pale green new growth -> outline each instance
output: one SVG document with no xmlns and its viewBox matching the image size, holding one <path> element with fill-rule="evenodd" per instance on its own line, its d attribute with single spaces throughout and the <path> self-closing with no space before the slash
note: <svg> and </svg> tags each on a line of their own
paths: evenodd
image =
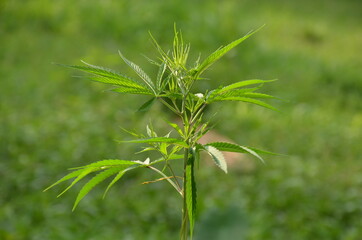
<svg viewBox="0 0 362 240">
<path fill-rule="evenodd" d="M 203 93 L 194 93 L 193 88 L 195 83 L 201 79 L 201 75 L 213 64 L 228 52 L 259 30 L 253 31 L 246 35 L 215 51 L 202 61 L 197 60 L 192 68 L 187 62 L 190 49 L 190 45 L 184 43 L 181 33 L 175 27 L 174 32 L 173 49 L 169 52 L 163 50 L 151 34 L 152 40 L 160 56 L 157 60 L 147 59 L 159 68 L 156 76 L 153 80 L 141 67 L 127 59 L 119 52 L 120 57 L 138 75 L 139 79 L 134 79 L 107 68 L 96 66 L 83 62 L 86 66 L 62 65 L 88 73 L 88 78 L 94 81 L 114 86 L 111 90 L 118 93 L 147 95 L 152 96 L 137 111 L 148 111 L 156 101 L 161 103 L 181 120 L 181 125 L 165 119 L 166 123 L 179 135 L 175 137 L 165 136 L 159 136 L 151 125 L 146 125 L 147 135 L 124 130 L 137 139 L 119 142 L 138 143 L 148 144 L 140 152 L 156 151 L 160 157 L 152 161 L 149 157 L 145 161 L 135 160 L 124 160 L 112 159 L 100 161 L 72 169 L 73 171 L 62 178 L 46 189 L 47 190 L 65 181 L 73 179 L 69 186 L 57 196 L 62 195 L 82 179 L 93 173 L 98 172 L 80 190 L 73 207 L 73 211 L 82 199 L 97 185 L 113 176 L 105 191 L 104 196 L 114 184 L 122 178 L 127 171 L 143 168 L 149 169 L 159 174 L 161 178 L 144 183 L 151 183 L 166 180 L 180 195 L 183 199 L 181 234 L 181 239 L 192 239 L 196 215 L 196 197 L 195 162 L 199 163 L 200 151 L 206 151 L 217 166 L 227 174 L 227 163 L 222 152 L 233 152 L 249 154 L 264 162 L 263 158 L 258 154 L 275 154 L 270 152 L 227 142 L 215 142 L 202 145 L 197 141 L 210 130 L 209 121 L 204 118 L 205 107 L 215 102 L 228 101 L 239 101 L 258 105 L 269 109 L 276 110 L 273 106 L 261 100 L 273 99 L 273 96 L 257 92 L 262 86 L 275 80 L 261 80 L 257 79 L 241 81 L 212 90 L 207 90 Z M 172 161 L 183 159 L 182 176 L 177 176 Z"/>
</svg>

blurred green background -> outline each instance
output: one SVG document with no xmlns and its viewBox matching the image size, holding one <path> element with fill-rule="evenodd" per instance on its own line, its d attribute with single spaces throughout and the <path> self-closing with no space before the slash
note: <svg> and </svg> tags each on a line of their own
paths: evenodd
<svg viewBox="0 0 362 240">
<path fill-rule="evenodd" d="M 106 66 L 131 74 L 116 52 L 120 49 L 129 58 L 139 64 L 149 66 L 142 54 L 153 57 L 156 53 L 149 39 L 149 29 L 164 48 L 170 47 L 174 22 L 183 31 L 184 39 L 192 44 L 193 60 L 201 53 L 202 58 L 220 46 L 229 42 L 264 24 L 264 28 L 226 56 L 206 74 L 211 80 L 201 82 L 197 87 L 202 90 L 237 81 L 255 78 L 280 80 L 265 87 L 264 92 L 289 100 L 285 102 L 272 102 L 283 112 L 279 113 L 244 104 L 231 103 L 211 109 L 217 111 L 217 131 L 244 145 L 249 145 L 289 155 L 285 157 L 266 157 L 267 165 L 255 161 L 254 168 L 245 171 L 241 165 L 227 175 L 217 169 L 201 163 L 198 176 L 199 206 L 196 239 L 289 239 L 293 240 L 318 239 L 361 239 L 362 233 L 362 57 L 362 3 L 358 0 L 255 1 L 249 0 L 201 1 L 193 0 L 157 1 L 65 0 L 61 1 L 39 0 L 1 0 L 0 8 L 0 239 L 8 240 L 63 239 L 130 239 L 177 239 L 180 222 L 180 199 L 165 182 L 141 186 L 141 182 L 157 178 L 152 173 L 139 171 L 127 176 L 113 188 L 106 199 L 102 200 L 103 187 L 99 186 L 82 202 L 75 212 L 71 212 L 78 186 L 61 198 L 55 198 L 60 188 L 44 193 L 43 189 L 66 173 L 66 169 L 102 159 L 112 158 L 135 159 L 132 155 L 140 146 L 117 144 L 114 140 L 128 137 L 118 127 L 144 129 L 144 124 L 163 110 L 156 106 L 151 113 L 141 116 L 133 111 L 147 99 L 104 92 L 108 87 L 73 77 L 77 72 L 57 66 L 50 63 L 79 64 L 81 59 L 91 63 Z M 147 70 L 154 73 L 151 65 Z M 154 121 L 162 129 L 161 123 Z"/>
</svg>

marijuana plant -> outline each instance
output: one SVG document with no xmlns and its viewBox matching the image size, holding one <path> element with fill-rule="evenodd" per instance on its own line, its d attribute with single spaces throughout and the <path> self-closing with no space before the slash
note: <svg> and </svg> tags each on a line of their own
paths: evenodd
<svg viewBox="0 0 362 240">
<path fill-rule="evenodd" d="M 181 239 L 192 238 L 195 223 L 196 199 L 195 163 L 199 161 L 201 151 L 208 153 L 216 165 L 227 174 L 227 164 L 222 153 L 224 151 L 249 154 L 263 161 L 259 154 L 273 154 L 269 152 L 228 142 L 213 142 L 202 145 L 197 141 L 210 130 L 209 121 L 204 116 L 205 107 L 215 102 L 228 101 L 239 101 L 254 104 L 274 110 L 276 109 L 260 99 L 274 98 L 269 95 L 256 92 L 265 84 L 274 80 L 261 80 L 257 79 L 241 81 L 201 93 L 191 92 L 195 83 L 201 79 L 202 74 L 213 64 L 228 52 L 259 30 L 253 31 L 223 47 L 219 48 L 202 61 L 197 60 L 191 68 L 187 63 L 190 45 L 183 42 L 182 34 L 174 28 L 173 48 L 169 53 L 163 50 L 151 34 L 151 38 L 159 54 L 159 58 L 155 61 L 148 59 L 158 67 L 158 73 L 154 80 L 140 67 L 126 58 L 120 51 L 119 54 L 125 63 L 137 73 L 141 80 L 134 79 L 106 68 L 89 64 L 85 62 L 83 66 L 62 65 L 86 72 L 91 80 L 114 86 L 112 90 L 117 93 L 146 95 L 151 98 L 141 106 L 141 110 L 149 109 L 157 100 L 181 119 L 182 125 L 167 121 L 168 125 L 177 133 L 178 137 L 159 136 L 151 126 L 147 126 L 147 135 L 130 132 L 137 139 L 126 142 L 147 144 L 143 151 L 156 151 L 161 156 L 157 159 L 134 160 L 114 159 L 103 160 L 72 169 L 73 171 L 63 177 L 45 190 L 49 189 L 65 181 L 73 179 L 69 186 L 57 196 L 62 195 L 82 179 L 91 174 L 95 174 L 80 190 L 73 206 L 73 211 L 82 199 L 98 184 L 107 179 L 113 177 L 105 191 L 104 196 L 110 188 L 128 172 L 139 169 L 146 168 L 153 170 L 162 177 L 156 181 L 166 180 L 177 192 L 183 201 L 182 220 L 180 235 Z M 173 161 L 179 161 L 183 161 L 183 176 L 175 176 Z"/>
</svg>

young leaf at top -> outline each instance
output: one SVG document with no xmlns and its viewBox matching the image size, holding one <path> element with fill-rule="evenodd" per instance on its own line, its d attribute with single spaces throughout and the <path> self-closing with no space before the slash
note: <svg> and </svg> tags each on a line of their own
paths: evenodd
<svg viewBox="0 0 362 240">
<path fill-rule="evenodd" d="M 232 49 L 248 38 L 255 33 L 260 30 L 263 26 L 254 31 L 252 31 L 243 37 L 238 39 L 223 47 L 222 47 L 215 51 L 210 55 L 195 69 L 196 77 L 200 76 L 201 74 L 215 62 L 223 56 Z"/>
<path fill-rule="evenodd" d="M 125 58 L 119 50 L 119 54 L 120 56 L 124 61 L 127 65 L 128 65 L 140 76 L 142 80 L 146 83 L 150 90 L 152 90 L 153 93 L 156 94 L 155 88 L 154 84 L 151 79 L 139 66 Z"/>
</svg>

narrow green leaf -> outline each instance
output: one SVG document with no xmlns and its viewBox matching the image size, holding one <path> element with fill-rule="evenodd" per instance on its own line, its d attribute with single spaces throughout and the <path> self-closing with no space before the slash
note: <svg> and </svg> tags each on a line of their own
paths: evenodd
<svg viewBox="0 0 362 240">
<path fill-rule="evenodd" d="M 263 98 L 278 99 L 275 97 L 267 94 L 252 92 L 247 92 L 249 93 L 245 93 L 244 96 L 250 98 Z"/>
<path fill-rule="evenodd" d="M 223 155 L 217 148 L 209 144 L 208 145 L 204 145 L 204 148 L 214 161 L 216 165 L 222 169 L 226 174 L 227 172 L 227 164 Z"/>
<path fill-rule="evenodd" d="M 147 112 L 151 107 L 154 103 L 156 99 L 157 98 L 151 98 L 151 99 L 147 101 L 143 104 L 142 105 L 137 111 L 138 112 Z"/>
<path fill-rule="evenodd" d="M 156 95 L 155 88 L 154 84 L 149 76 L 144 72 L 142 68 L 137 65 L 124 57 L 122 53 L 119 50 L 119 54 L 122 59 L 123 59 L 126 64 L 130 66 L 147 85 L 149 88 Z"/>
<path fill-rule="evenodd" d="M 127 166 L 128 165 L 124 166 L 118 167 L 113 167 L 99 173 L 86 183 L 79 192 L 76 199 L 72 210 L 74 211 L 78 204 L 88 193 L 91 190 L 97 185 L 109 177 L 117 173 L 121 170 L 125 169 Z"/>
<path fill-rule="evenodd" d="M 156 86 L 157 92 L 158 94 L 162 92 L 163 91 L 163 87 L 161 86 L 163 86 L 162 81 L 163 81 L 163 77 L 167 67 L 165 63 L 164 63 L 160 65 L 156 80 Z"/>
<path fill-rule="evenodd" d="M 262 101 L 250 98 L 244 97 L 226 97 L 224 98 L 218 98 L 214 101 L 240 101 L 255 104 L 272 110 L 277 111 L 279 110 L 275 108 L 269 104 L 266 103 Z"/>
<path fill-rule="evenodd" d="M 81 174 L 84 170 L 85 169 L 81 169 L 74 171 L 66 175 L 56 182 L 50 186 L 48 187 L 44 190 L 43 190 L 44 192 L 57 185 L 63 182 L 72 178 L 74 178 Z"/>
<path fill-rule="evenodd" d="M 272 82 L 277 80 L 273 79 L 275 80 L 267 80 L 253 79 L 251 80 L 246 80 L 237 82 L 224 87 L 219 90 L 218 93 L 222 93 L 230 90 L 247 86 L 251 85 L 267 83 L 268 82 Z"/>
<path fill-rule="evenodd" d="M 111 89 L 111 91 L 121 93 L 137 94 L 146 95 L 155 95 L 147 89 L 146 88 L 144 89 L 135 88 L 131 87 L 119 87 L 117 88 Z"/>
<path fill-rule="evenodd" d="M 184 135 L 180 127 L 175 123 L 171 122 L 166 119 L 163 120 L 174 129 L 176 130 L 179 135 L 180 133 L 180 136 L 184 136 Z"/>
<path fill-rule="evenodd" d="M 254 31 L 252 31 L 243 37 L 236 40 L 225 46 L 220 48 L 215 51 L 210 55 L 197 67 L 195 73 L 196 71 L 197 76 L 200 76 L 202 73 L 203 72 L 215 62 L 223 56 L 232 49 L 248 38 L 255 33 L 260 30 L 263 26 Z"/>
<path fill-rule="evenodd" d="M 234 152 L 244 153 L 252 155 L 260 160 L 264 163 L 265 163 L 264 159 L 257 153 L 252 149 L 248 147 L 243 146 L 231 143 L 223 142 L 212 142 L 214 143 L 209 143 L 205 145 L 207 146 L 211 146 L 221 151 Z"/>
<path fill-rule="evenodd" d="M 196 213 L 197 197 L 196 187 L 196 183 L 194 175 L 194 174 L 195 152 L 191 149 L 189 151 L 189 156 L 186 167 L 185 172 L 185 179 L 186 183 L 185 190 L 186 205 L 189 219 L 190 227 L 190 238 L 192 239 L 194 227 Z"/>
<path fill-rule="evenodd" d="M 155 137 L 151 138 L 148 138 L 140 139 L 125 141 L 118 141 L 121 142 L 138 143 L 159 143 L 163 142 L 166 143 L 170 143 L 184 147 L 188 147 L 187 143 L 180 139 L 164 137 Z"/>
<path fill-rule="evenodd" d="M 57 197 L 59 197 L 69 190 L 72 187 L 79 181 L 89 174 L 98 170 L 100 169 L 98 168 L 85 168 L 87 169 L 83 169 L 82 173 L 78 175 L 78 177 L 74 180 L 73 181 L 65 190 L 60 193 Z"/>
<path fill-rule="evenodd" d="M 118 173 L 110 183 L 107 187 L 103 195 L 103 199 L 105 197 L 109 190 L 117 181 L 121 179 L 121 178 L 125 173 L 129 171 L 143 166 L 144 165 L 134 165 L 136 166 L 132 166 L 118 172 Z"/>
<path fill-rule="evenodd" d="M 101 168 L 103 169 L 111 166 L 124 165 L 130 165 L 137 164 L 137 162 L 129 160 L 110 159 L 109 159 L 105 160 L 103 160 L 92 163 L 84 166 L 73 168 L 71 169 L 88 168 Z"/>
<path fill-rule="evenodd" d="M 247 147 L 250 149 L 259 154 L 263 154 L 274 155 L 281 156 L 285 156 L 287 155 L 272 152 L 256 148 L 252 147 Z"/>
</svg>

